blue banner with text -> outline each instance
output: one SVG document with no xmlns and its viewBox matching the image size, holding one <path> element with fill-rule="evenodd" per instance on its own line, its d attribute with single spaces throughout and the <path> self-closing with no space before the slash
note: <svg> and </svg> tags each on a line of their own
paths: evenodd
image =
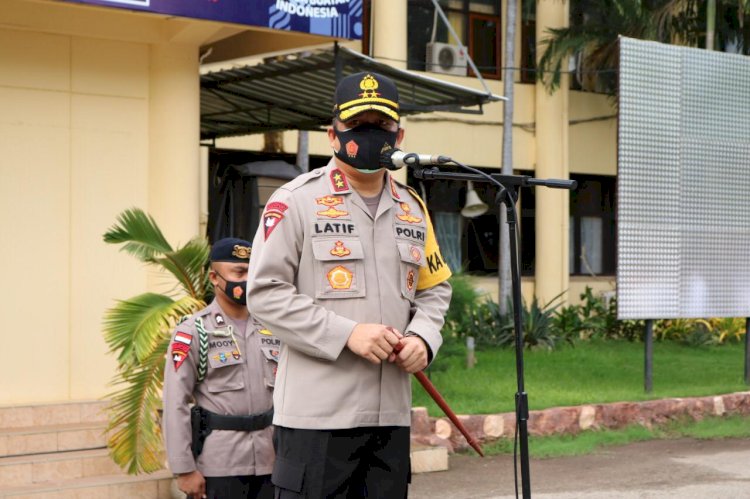
<svg viewBox="0 0 750 499">
<path fill-rule="evenodd" d="M 363 29 L 362 24 L 363 0 L 62 0 L 69 2 L 128 9 L 190 18 L 220 21 L 281 30 L 288 30 L 312 34 L 351 39 L 361 39 Z"/>
</svg>

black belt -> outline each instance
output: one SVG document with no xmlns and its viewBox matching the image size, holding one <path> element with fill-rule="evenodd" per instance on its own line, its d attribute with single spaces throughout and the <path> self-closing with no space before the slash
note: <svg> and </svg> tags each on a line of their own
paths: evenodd
<svg viewBox="0 0 750 499">
<path fill-rule="evenodd" d="M 244 431 L 256 431 L 264 429 L 271 425 L 274 413 L 273 407 L 267 411 L 257 414 L 238 416 L 222 415 L 203 409 L 206 414 L 206 425 L 208 429 Z"/>
<path fill-rule="evenodd" d="M 271 425 L 274 412 L 272 408 L 262 413 L 240 416 L 232 416 L 216 414 L 201 407 L 196 405 L 191 410 L 192 441 L 191 446 L 193 454 L 196 457 L 201 454 L 205 440 L 213 430 L 256 431 L 264 429 Z"/>
</svg>

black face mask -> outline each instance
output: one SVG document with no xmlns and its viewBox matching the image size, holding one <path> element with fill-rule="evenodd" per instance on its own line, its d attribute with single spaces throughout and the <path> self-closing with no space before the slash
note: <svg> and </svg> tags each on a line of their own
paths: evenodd
<svg viewBox="0 0 750 499">
<path fill-rule="evenodd" d="M 381 170 L 380 161 L 381 153 L 394 148 L 397 140 L 398 131 L 390 132 L 375 124 L 367 123 L 356 127 L 341 131 L 334 128 L 334 132 L 340 143 L 340 149 L 335 152 L 335 156 L 345 163 L 364 173 L 375 173 Z"/>
<path fill-rule="evenodd" d="M 246 305 L 246 281 L 230 281 L 226 279 L 220 274 L 216 272 L 218 276 L 222 278 L 225 282 L 225 286 L 223 290 L 224 294 L 234 303 L 241 305 Z"/>
</svg>

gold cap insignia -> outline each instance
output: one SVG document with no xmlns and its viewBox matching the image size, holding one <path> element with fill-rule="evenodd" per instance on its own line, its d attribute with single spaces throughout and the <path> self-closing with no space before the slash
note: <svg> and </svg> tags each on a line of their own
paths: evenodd
<svg viewBox="0 0 750 499">
<path fill-rule="evenodd" d="M 379 85 L 376 79 L 372 75 L 368 74 L 364 76 L 359 85 L 363 91 L 360 95 L 360 97 L 365 98 L 377 98 L 380 94 L 376 91 Z"/>
<path fill-rule="evenodd" d="M 251 252 L 251 248 L 246 246 L 239 245 L 235 245 L 233 249 L 232 255 L 238 258 L 245 259 L 249 259 Z"/>
</svg>

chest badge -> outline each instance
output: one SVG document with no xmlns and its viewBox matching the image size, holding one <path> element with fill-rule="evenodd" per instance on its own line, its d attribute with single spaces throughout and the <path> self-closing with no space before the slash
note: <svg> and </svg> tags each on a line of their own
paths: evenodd
<svg viewBox="0 0 750 499">
<path fill-rule="evenodd" d="M 409 204 L 405 202 L 401 202 L 399 205 L 401 209 L 402 209 L 404 213 L 396 216 L 400 220 L 409 223 L 418 223 L 422 221 L 422 219 L 418 217 L 411 215 L 411 208 Z"/>
<path fill-rule="evenodd" d="M 419 249 L 415 246 L 410 246 L 410 255 L 412 259 L 415 263 L 417 263 L 421 261 L 421 253 Z"/>
<path fill-rule="evenodd" d="M 228 360 L 227 354 L 224 352 L 222 352 L 212 357 L 214 358 L 214 359 L 222 363 L 226 363 Z"/>
<path fill-rule="evenodd" d="M 351 251 L 345 247 L 343 241 L 336 241 L 334 248 L 330 250 L 330 254 L 334 256 L 341 257 L 347 256 L 347 255 L 351 254 Z"/>
<path fill-rule="evenodd" d="M 218 313 L 214 313 L 214 320 L 217 326 L 222 327 L 226 325 L 225 319 L 224 319 L 222 314 Z"/>
<path fill-rule="evenodd" d="M 316 203 L 327 207 L 327 209 L 322 211 L 318 211 L 316 215 L 331 218 L 336 218 L 348 215 L 348 212 L 344 210 L 340 210 L 334 207 L 344 203 L 344 198 L 339 196 L 332 196 L 328 195 L 320 198 L 316 198 Z"/>
<path fill-rule="evenodd" d="M 353 282 L 353 273 L 344 266 L 339 265 L 330 270 L 327 274 L 327 278 L 329 283 L 333 289 L 342 290 L 350 289 Z"/>
</svg>

